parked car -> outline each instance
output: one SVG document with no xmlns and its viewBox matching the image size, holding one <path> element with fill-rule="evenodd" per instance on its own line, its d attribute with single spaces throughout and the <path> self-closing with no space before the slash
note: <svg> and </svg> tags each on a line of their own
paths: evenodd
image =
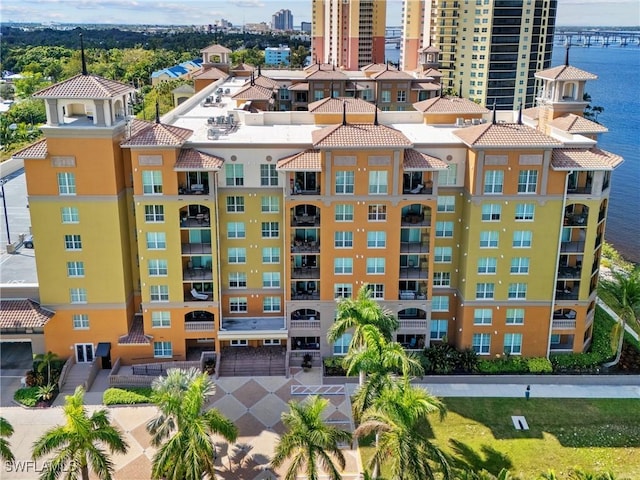
<svg viewBox="0 0 640 480">
<path fill-rule="evenodd" d="M 27 235 L 24 239 L 23 244 L 25 248 L 30 248 L 30 249 L 34 248 L 34 244 L 33 235 Z"/>
</svg>

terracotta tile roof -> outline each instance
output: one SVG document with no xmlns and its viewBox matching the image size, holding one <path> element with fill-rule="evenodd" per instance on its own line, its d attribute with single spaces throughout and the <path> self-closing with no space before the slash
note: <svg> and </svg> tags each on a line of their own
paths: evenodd
<svg viewBox="0 0 640 480">
<path fill-rule="evenodd" d="M 33 94 L 34 98 L 56 98 L 71 99 L 75 98 L 92 99 L 105 99 L 123 95 L 136 90 L 129 85 L 95 75 L 84 75 L 80 74 L 43 89 Z"/>
<path fill-rule="evenodd" d="M 392 69 L 386 69 L 376 73 L 372 75 L 372 78 L 379 80 L 410 80 L 414 78 L 413 76 L 403 71 Z"/>
<path fill-rule="evenodd" d="M 347 97 L 343 97 L 335 98 L 327 97 L 320 100 L 308 104 L 308 111 L 314 113 L 343 113 L 343 104 L 346 104 L 346 109 L 347 113 L 372 113 L 376 110 L 376 106 L 364 100 Z"/>
<path fill-rule="evenodd" d="M 32 328 L 43 327 L 56 313 L 43 308 L 35 301 L 28 299 L 7 299 L 0 302 L 0 328 Z"/>
<path fill-rule="evenodd" d="M 272 89 L 278 87 L 278 82 L 268 77 L 267 77 L 260 75 L 261 76 L 256 76 L 254 79 L 254 84 L 263 87 Z M 250 80 L 249 80 L 242 86 L 250 85 Z"/>
<path fill-rule="evenodd" d="M 159 123 L 153 123 L 145 128 L 144 128 L 121 143 L 121 147 L 137 147 L 158 146 L 179 147 L 193 134 L 192 130 L 170 125 Z"/>
<path fill-rule="evenodd" d="M 48 153 L 47 146 L 47 139 L 42 139 L 14 153 L 11 157 L 22 159 L 45 159 Z"/>
<path fill-rule="evenodd" d="M 152 126 L 153 122 L 145 120 L 134 118 L 129 124 L 129 131 L 128 138 L 135 135 L 145 129 Z"/>
<path fill-rule="evenodd" d="M 251 72 L 256 70 L 256 67 L 253 66 L 245 63 L 242 63 L 238 65 L 231 68 L 232 71 L 247 71 Z"/>
<path fill-rule="evenodd" d="M 600 149 L 596 147 L 588 148 L 574 148 L 554 149 L 552 155 L 551 165 L 554 170 L 611 170 L 617 167 L 624 161 L 623 158 L 617 155 Z"/>
<path fill-rule="evenodd" d="M 540 116 L 540 107 L 534 107 L 530 108 L 527 108 L 522 111 L 523 115 L 524 116 L 528 117 L 534 120 L 538 120 Z"/>
<path fill-rule="evenodd" d="M 549 123 L 549 124 L 562 130 L 574 134 L 580 134 L 601 133 L 608 132 L 608 130 L 605 126 L 574 114 L 565 114 L 564 116 L 558 117 Z"/>
<path fill-rule="evenodd" d="M 471 126 L 455 130 L 452 133 L 462 140 L 467 145 L 473 147 L 508 147 L 510 146 L 520 148 L 532 147 L 539 148 L 549 148 L 561 146 L 561 142 L 533 128 L 523 124 L 506 123 L 502 124 L 485 123 L 475 126 Z"/>
<path fill-rule="evenodd" d="M 443 73 L 438 70 L 433 68 L 430 68 L 423 72 L 422 73 L 421 77 L 433 77 L 437 78 L 443 76 Z"/>
<path fill-rule="evenodd" d="M 194 93 L 195 91 L 194 87 L 190 85 L 186 84 L 184 84 L 172 90 L 172 93 Z"/>
<path fill-rule="evenodd" d="M 569 65 L 560 65 L 535 73 L 535 77 L 550 80 L 594 80 L 598 78 L 597 75 L 593 74 Z"/>
<path fill-rule="evenodd" d="M 118 340 L 118 344 L 139 344 L 146 345 L 150 344 L 153 337 L 149 335 L 144 335 L 144 330 L 143 319 L 141 315 L 136 315 L 132 323 L 128 334 L 120 336 Z"/>
<path fill-rule="evenodd" d="M 197 150 L 189 148 L 181 150 L 174 168 L 175 171 L 200 171 L 207 170 L 212 171 L 219 170 L 222 166 L 224 162 L 223 158 L 201 152 Z"/>
<path fill-rule="evenodd" d="M 213 67 L 214 68 L 203 69 L 198 72 L 193 74 L 192 77 L 194 79 L 211 79 L 215 80 L 228 77 L 229 75 L 221 70 L 217 68 Z"/>
<path fill-rule="evenodd" d="M 385 63 L 372 63 L 361 67 L 361 70 L 366 72 L 370 71 L 375 72 L 381 71 L 387 69 L 387 68 L 396 70 L 396 68 L 389 65 Z"/>
<path fill-rule="evenodd" d="M 288 90 L 293 91 L 308 91 L 309 89 L 309 84 L 305 82 L 299 82 L 288 87 Z"/>
<path fill-rule="evenodd" d="M 412 143 L 403 133 L 399 131 L 384 125 L 364 124 L 349 124 L 345 125 L 339 124 L 312 131 L 312 143 L 314 147 L 347 147 L 351 148 L 356 147 L 385 147 L 389 148 L 400 147 L 411 147 Z"/>
<path fill-rule="evenodd" d="M 413 82 L 412 85 L 411 90 L 416 90 L 439 91 L 441 87 L 440 84 L 433 83 L 429 82 Z"/>
<path fill-rule="evenodd" d="M 314 171 L 318 172 L 322 170 L 321 153 L 319 150 L 311 149 L 307 149 L 307 150 L 282 158 L 277 161 L 277 169 L 287 171 Z"/>
<path fill-rule="evenodd" d="M 321 70 L 332 70 L 334 69 L 334 65 L 326 63 L 319 64 L 315 63 L 303 68 L 303 71 L 307 72 Z"/>
<path fill-rule="evenodd" d="M 338 70 L 317 70 L 319 71 L 314 71 L 306 75 L 306 79 L 319 80 L 344 80 L 348 78 L 344 73 Z"/>
<path fill-rule="evenodd" d="M 487 113 L 490 111 L 482 106 L 472 101 L 465 98 L 453 97 L 448 96 L 446 97 L 437 97 L 412 104 L 415 109 L 424 113 L 450 114 L 479 113 Z"/>
<path fill-rule="evenodd" d="M 234 94 L 230 97 L 236 100 L 268 100 L 272 99 L 273 93 L 273 89 L 257 85 L 252 85 L 248 84 L 240 89 Z"/>
<path fill-rule="evenodd" d="M 213 44 L 213 45 L 208 46 L 205 48 L 200 50 L 201 53 L 229 53 L 233 52 L 229 49 L 221 45 L 217 44 Z"/>
<path fill-rule="evenodd" d="M 437 47 L 430 45 L 429 46 L 419 49 L 418 52 L 425 53 L 438 53 L 441 51 Z"/>
<path fill-rule="evenodd" d="M 408 171 L 441 170 L 445 170 L 449 167 L 447 163 L 436 157 L 418 151 L 414 149 L 407 149 L 404 151 L 403 170 Z"/>
</svg>

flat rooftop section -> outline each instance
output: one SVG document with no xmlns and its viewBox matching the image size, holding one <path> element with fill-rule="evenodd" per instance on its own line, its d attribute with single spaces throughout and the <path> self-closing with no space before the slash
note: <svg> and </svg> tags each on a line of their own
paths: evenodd
<svg viewBox="0 0 640 480">
<path fill-rule="evenodd" d="M 284 330 L 286 327 L 285 317 L 227 317 L 222 319 L 222 330 L 236 331 L 259 330 Z"/>
</svg>

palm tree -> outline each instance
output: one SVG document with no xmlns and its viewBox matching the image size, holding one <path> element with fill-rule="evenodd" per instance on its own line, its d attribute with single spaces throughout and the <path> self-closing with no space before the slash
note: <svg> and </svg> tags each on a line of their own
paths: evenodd
<svg viewBox="0 0 640 480">
<path fill-rule="evenodd" d="M 0 417 L 0 459 L 9 462 L 15 461 L 14 455 L 10 449 L 8 440 L 6 438 L 10 437 L 14 432 L 14 430 L 12 426 L 4 417 Z"/>
<path fill-rule="evenodd" d="M 211 435 L 218 434 L 230 442 L 235 442 L 238 434 L 237 427 L 217 410 L 213 408 L 203 411 L 207 398 L 215 393 L 215 386 L 207 374 L 192 368 L 188 370 L 169 369 L 166 377 L 160 377 L 153 381 L 152 399 L 159 409 L 159 415 L 147 424 L 147 428 L 152 435 L 151 443 L 159 448 L 152 460 L 152 477 L 188 480 L 200 480 L 206 474 L 211 480 L 215 478 L 214 460 L 216 455 L 214 442 Z"/>
<path fill-rule="evenodd" d="M 339 443 L 351 442 L 351 433 L 325 424 L 322 417 L 322 413 L 329 403 L 328 399 L 323 399 L 317 396 L 312 396 L 302 403 L 293 401 L 289 402 L 290 411 L 282 413 L 282 420 L 288 430 L 281 438 L 276 446 L 274 457 L 271 462 L 272 468 L 279 468 L 287 458 L 293 459 L 284 480 L 296 480 L 299 471 L 304 471 L 308 480 L 317 480 L 319 476 L 318 470 L 319 466 L 328 473 L 330 480 L 341 480 L 341 475 L 332 458 L 336 461 L 340 470 L 345 468 L 345 459 L 339 447 Z"/>
<path fill-rule="evenodd" d="M 108 412 L 103 409 L 97 410 L 90 415 L 84 405 L 84 389 L 79 385 L 73 395 L 66 396 L 63 410 L 66 423 L 62 426 L 56 426 L 46 431 L 33 445 L 32 457 L 35 461 L 55 451 L 54 456 L 46 464 L 40 476 L 41 479 L 53 480 L 59 478 L 89 480 L 89 468 L 101 479 L 107 480 L 112 478 L 114 467 L 109 455 L 105 451 L 105 447 L 109 449 L 111 453 L 127 453 L 128 445 L 124 440 L 121 432 L 110 423 Z"/>
<path fill-rule="evenodd" d="M 614 299 L 617 305 L 622 323 L 617 347 L 616 356 L 613 361 L 603 364 L 604 367 L 609 367 L 617 365 L 621 356 L 625 330 L 627 322 L 634 320 L 639 321 L 640 313 L 640 267 L 638 266 L 629 273 L 613 270 L 611 272 L 613 276 L 613 280 L 601 280 L 600 284 L 602 289 Z"/>
<path fill-rule="evenodd" d="M 369 287 L 366 283 L 359 290 L 356 298 L 341 298 L 337 304 L 336 319 L 327 334 L 328 341 L 334 343 L 348 330 L 354 328 L 354 333 L 350 343 L 349 349 L 356 349 L 366 344 L 366 339 L 363 335 L 362 326 L 371 325 L 377 327 L 385 340 L 390 341 L 394 332 L 399 326 L 398 321 L 389 310 L 382 308 L 378 302 L 373 298 Z M 364 371 L 360 371 L 360 384 L 364 384 Z"/>
<path fill-rule="evenodd" d="M 42 354 L 37 354 L 34 359 L 35 361 L 39 362 L 37 367 L 37 371 L 42 373 L 45 367 L 47 368 L 47 384 L 51 384 L 51 364 L 54 360 L 58 359 L 58 355 L 50 351 L 46 353 Z"/>
<path fill-rule="evenodd" d="M 430 442 L 424 429 L 430 414 L 438 411 L 441 421 L 446 414 L 446 408 L 438 399 L 421 388 L 412 386 L 406 377 L 400 381 L 392 383 L 390 388 L 385 388 L 370 408 L 366 410 L 362 416 L 362 422 L 355 432 L 355 437 L 363 437 L 375 432 L 379 436 L 370 465 L 373 471 L 372 477 L 376 478 L 382 464 L 388 463 L 391 479 L 416 480 L 435 479 L 432 463 L 436 463 L 442 471 L 444 479 L 449 479 L 451 474 L 444 454 Z"/>
</svg>

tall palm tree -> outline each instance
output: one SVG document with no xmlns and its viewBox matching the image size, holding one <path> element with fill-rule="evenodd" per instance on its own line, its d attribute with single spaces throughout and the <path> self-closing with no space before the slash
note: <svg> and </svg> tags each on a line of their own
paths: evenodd
<svg viewBox="0 0 640 480">
<path fill-rule="evenodd" d="M 10 449 L 8 440 L 6 438 L 10 437 L 14 432 L 14 430 L 12 426 L 4 417 L 0 417 L 0 459 L 9 462 L 15 461 L 14 455 Z"/>
<path fill-rule="evenodd" d="M 276 446 L 275 453 L 271 463 L 272 468 L 277 468 L 283 464 L 286 459 L 291 458 L 292 462 L 285 476 L 285 480 L 295 480 L 300 470 L 304 472 L 308 480 L 317 480 L 319 476 L 319 466 L 328 473 L 330 480 L 341 480 L 340 470 L 345 468 L 345 459 L 339 447 L 339 443 L 351 442 L 351 433 L 326 424 L 323 420 L 322 413 L 329 403 L 328 399 L 322 399 L 316 395 L 307 398 L 305 402 L 301 403 L 293 401 L 289 402 L 290 411 L 282 413 L 282 420 L 288 430 L 281 438 Z M 334 465 L 333 457 L 339 466 Z"/>
<path fill-rule="evenodd" d="M 216 452 L 212 434 L 220 435 L 230 442 L 235 442 L 238 434 L 237 427 L 217 410 L 213 408 L 203 411 L 207 398 L 215 393 L 215 386 L 208 375 L 194 368 L 187 370 L 169 369 L 166 377 L 160 377 L 153 382 L 152 400 L 159 407 L 159 415 L 147 424 L 147 428 L 152 435 L 151 443 L 159 448 L 152 460 L 152 477 L 185 480 L 201 480 L 205 474 L 210 479 L 215 479 L 214 461 Z"/>
<path fill-rule="evenodd" d="M 39 479 L 53 480 L 59 478 L 89 480 L 89 468 L 101 479 L 106 480 L 111 479 L 114 467 L 109 454 L 105 451 L 106 447 L 113 453 L 127 453 L 128 445 L 124 440 L 121 432 L 110 423 L 108 412 L 103 409 L 97 410 L 90 415 L 84 405 L 84 389 L 79 385 L 73 395 L 66 396 L 63 411 L 66 425 L 53 427 L 45 432 L 34 444 L 31 457 L 36 460 L 55 452 L 53 456 L 43 469 Z"/>
<path fill-rule="evenodd" d="M 373 471 L 372 477 L 376 478 L 382 464 L 388 464 L 392 479 L 407 480 L 434 480 L 434 462 L 442 472 L 444 479 L 449 479 L 451 474 L 449 466 L 443 453 L 430 442 L 424 429 L 430 414 L 437 412 L 442 420 L 446 413 L 446 408 L 438 399 L 421 388 L 412 386 L 407 378 L 392 383 L 390 388 L 384 389 L 371 407 L 364 412 L 361 423 L 354 433 L 356 437 L 363 437 L 375 432 L 379 436 L 370 465 Z"/>
<path fill-rule="evenodd" d="M 604 367 L 609 367 L 617 365 L 620 360 L 622 349 L 626 324 L 632 320 L 639 321 L 640 313 L 640 266 L 637 266 L 629 273 L 612 270 L 613 280 L 607 280 L 605 279 L 600 281 L 601 288 L 613 298 L 618 305 L 619 309 L 620 317 L 622 321 L 616 354 L 616 356 L 613 361 L 603 364 Z"/>
</svg>

